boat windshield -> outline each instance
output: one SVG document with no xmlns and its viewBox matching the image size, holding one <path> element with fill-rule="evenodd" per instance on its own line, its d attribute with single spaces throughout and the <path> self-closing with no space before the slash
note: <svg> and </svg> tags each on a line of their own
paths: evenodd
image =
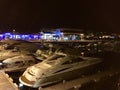
<svg viewBox="0 0 120 90">
<path fill-rule="evenodd" d="M 40 68 L 32 67 L 33 68 L 29 69 L 28 73 L 33 76 L 36 76 L 40 70 L 38 69 Z"/>
<path fill-rule="evenodd" d="M 64 55 L 62 55 L 56 54 L 52 56 L 47 59 L 49 61 L 57 60 L 58 58 L 62 58 L 66 56 Z"/>
<path fill-rule="evenodd" d="M 33 76 L 41 76 L 42 73 L 46 70 L 51 67 L 51 65 L 44 63 L 40 64 L 37 64 L 31 67 L 28 72 L 30 74 Z"/>
<path fill-rule="evenodd" d="M 53 66 L 57 64 L 62 60 L 60 59 L 65 57 L 65 55 L 57 54 L 54 55 L 48 58 L 45 62 L 47 64 Z"/>
</svg>

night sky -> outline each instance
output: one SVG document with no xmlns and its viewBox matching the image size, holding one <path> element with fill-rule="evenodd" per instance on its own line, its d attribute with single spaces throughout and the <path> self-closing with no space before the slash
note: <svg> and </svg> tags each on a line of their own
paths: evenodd
<svg viewBox="0 0 120 90">
<path fill-rule="evenodd" d="M 3 31 L 11 31 L 14 29 L 18 32 L 39 32 L 41 28 L 78 28 L 86 30 L 100 31 L 113 32 L 120 32 L 120 8 L 120 2 L 115 2 L 115 0 L 0 0 L 0 30 Z"/>
</svg>

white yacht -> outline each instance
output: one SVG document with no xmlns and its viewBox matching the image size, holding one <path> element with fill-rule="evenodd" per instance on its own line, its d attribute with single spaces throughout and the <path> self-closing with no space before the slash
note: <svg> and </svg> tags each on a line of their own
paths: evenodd
<svg viewBox="0 0 120 90">
<path fill-rule="evenodd" d="M 27 86 L 34 87 L 40 87 L 44 86 L 58 82 L 65 80 L 68 80 L 73 79 L 83 74 L 87 73 L 87 74 L 92 71 L 96 69 L 94 68 L 97 68 L 102 61 L 102 59 L 98 58 L 85 57 L 69 55 L 61 55 L 63 54 L 59 55 L 59 54 L 57 55 L 55 57 L 55 55 L 45 60 L 40 63 L 34 65 L 30 67 L 28 67 L 21 77 L 20 76 L 19 81 L 23 84 Z"/>
<path fill-rule="evenodd" d="M 4 50 L 0 52 L 0 61 L 2 61 L 8 58 L 14 57 L 15 56 L 19 56 L 21 53 L 17 51 L 11 50 Z"/>
<path fill-rule="evenodd" d="M 19 40 L 7 39 L 8 40 L 3 40 L 0 42 L 5 43 L 7 44 L 5 45 L 9 45 L 5 48 L 8 49 L 17 48 L 19 51 L 26 54 L 27 53 L 36 53 L 34 52 L 38 49 L 40 49 L 40 45 L 38 44 L 33 43 L 28 41 L 23 40 Z"/>
<path fill-rule="evenodd" d="M 6 72 L 11 72 L 15 71 L 24 70 L 29 66 L 33 65 L 37 62 L 36 61 L 32 56 L 26 55 L 18 55 L 20 56 L 15 56 L 11 58 L 6 59 L 2 62 L 0 66 L 0 70 L 2 70 Z"/>
</svg>

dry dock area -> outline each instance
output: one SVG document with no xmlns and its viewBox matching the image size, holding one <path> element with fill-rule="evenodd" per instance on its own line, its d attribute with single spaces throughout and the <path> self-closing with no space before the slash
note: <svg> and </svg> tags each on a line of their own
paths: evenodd
<svg viewBox="0 0 120 90">
<path fill-rule="evenodd" d="M 18 90 L 17 86 L 13 83 L 11 78 L 8 77 L 10 76 L 8 76 L 2 71 L 0 71 L 0 90 Z"/>
<path fill-rule="evenodd" d="M 110 70 L 98 72 L 95 74 L 81 77 L 73 80 L 69 81 L 62 82 L 51 86 L 40 88 L 38 89 L 41 90 L 78 90 L 83 87 L 85 86 L 86 83 L 88 86 L 89 83 L 93 83 L 91 84 L 103 81 L 106 79 L 108 79 L 114 77 L 119 77 L 120 75 L 120 71 L 119 73 L 120 69 L 110 69 Z"/>
</svg>

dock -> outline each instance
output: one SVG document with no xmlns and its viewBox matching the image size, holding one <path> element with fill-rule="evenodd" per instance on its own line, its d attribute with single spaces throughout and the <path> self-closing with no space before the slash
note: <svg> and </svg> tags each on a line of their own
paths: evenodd
<svg viewBox="0 0 120 90">
<path fill-rule="evenodd" d="M 8 76 L 9 75 L 4 73 L 6 72 L 0 71 L 0 90 L 18 90 L 18 88 L 16 84 L 12 82 L 14 81 Z"/>
</svg>

